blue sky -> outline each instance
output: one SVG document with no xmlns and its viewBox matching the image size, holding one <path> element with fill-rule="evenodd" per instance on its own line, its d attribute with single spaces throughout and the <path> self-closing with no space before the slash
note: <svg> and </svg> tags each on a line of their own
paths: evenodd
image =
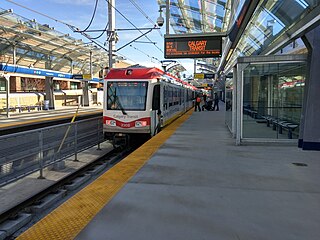
<svg viewBox="0 0 320 240">
<path fill-rule="evenodd" d="M 34 19 L 41 24 L 49 24 L 50 26 L 63 33 L 70 33 L 71 36 L 77 39 L 83 39 L 85 43 L 89 41 L 81 37 L 80 33 L 74 33 L 65 25 L 16 5 L 15 3 L 22 5 L 33 10 L 49 16 L 53 18 L 77 27 L 80 29 L 84 29 L 88 26 L 94 10 L 96 0 L 9 0 L 1 0 L 1 8 L 6 9 L 13 9 L 14 13 L 30 19 Z M 163 45 L 163 39 L 158 30 L 154 30 L 147 35 L 151 40 L 157 43 L 156 47 L 150 43 L 133 43 L 131 48 L 129 45 L 118 52 L 123 55 L 133 63 L 149 66 L 161 66 L 159 62 L 147 56 L 148 55 L 160 60 L 164 60 Z M 144 28 L 153 27 L 153 24 L 131 3 L 134 2 L 139 6 L 151 21 L 155 22 L 159 14 L 159 7 L 156 0 L 115 0 L 116 4 L 116 8 L 138 28 Z M 107 0 L 99 0 L 96 14 L 90 28 L 91 30 L 104 29 L 108 19 Z M 116 45 L 116 49 L 121 47 L 142 34 L 138 31 L 118 31 L 119 41 Z M 116 28 L 122 29 L 125 28 L 134 28 L 126 19 L 116 12 Z M 187 70 L 189 75 L 193 73 L 193 60 L 186 59 L 184 60 L 178 60 Z M 104 43 L 107 35 L 103 35 L 98 41 Z M 160 30 L 164 36 L 165 30 L 164 25 Z M 138 40 L 148 42 L 149 40 L 144 37 Z M 93 37 L 97 36 L 100 34 L 89 33 Z"/>
</svg>

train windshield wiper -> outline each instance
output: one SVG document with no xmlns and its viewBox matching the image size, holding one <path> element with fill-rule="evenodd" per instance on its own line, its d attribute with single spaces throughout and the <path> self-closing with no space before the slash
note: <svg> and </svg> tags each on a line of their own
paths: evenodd
<svg viewBox="0 0 320 240">
<path fill-rule="evenodd" d="M 122 106 L 122 104 L 120 102 L 119 98 L 116 96 L 115 95 L 116 101 L 119 107 L 123 114 L 123 115 L 127 115 L 127 114 Z"/>
<path fill-rule="evenodd" d="M 121 111 L 122 111 L 123 115 L 127 115 L 127 114 L 122 106 L 122 105 L 116 93 L 116 88 L 113 96 L 114 100 L 114 104 L 118 104 L 117 105 Z"/>
</svg>

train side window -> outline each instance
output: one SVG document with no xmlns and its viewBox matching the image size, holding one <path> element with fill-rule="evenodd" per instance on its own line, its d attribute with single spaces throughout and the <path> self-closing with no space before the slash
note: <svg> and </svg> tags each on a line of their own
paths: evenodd
<svg viewBox="0 0 320 240">
<path fill-rule="evenodd" d="M 160 108 L 160 85 L 155 85 L 153 91 L 152 107 L 152 110 L 159 110 Z"/>
<path fill-rule="evenodd" d="M 171 98 L 170 99 L 169 106 L 174 106 L 174 100 L 175 96 L 174 98 L 175 92 L 174 93 L 175 89 L 172 87 L 170 88 L 171 92 Z"/>
<path fill-rule="evenodd" d="M 164 86 L 164 93 L 163 91 L 164 98 L 163 109 L 166 110 L 167 109 L 168 95 L 168 90 L 167 86 Z"/>
</svg>

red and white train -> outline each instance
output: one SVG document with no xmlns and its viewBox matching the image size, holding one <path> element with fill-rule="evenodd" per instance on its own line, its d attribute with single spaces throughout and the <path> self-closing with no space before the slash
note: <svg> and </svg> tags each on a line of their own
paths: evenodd
<svg viewBox="0 0 320 240">
<path fill-rule="evenodd" d="M 115 146 L 120 142 L 127 144 L 130 136 L 137 134 L 143 134 L 149 137 L 153 136 L 159 132 L 161 128 L 168 124 L 192 107 L 196 88 L 185 82 L 156 68 L 135 67 L 135 68 L 112 69 L 107 75 L 104 81 L 104 101 L 103 114 L 104 132 L 107 139 L 112 139 Z"/>
</svg>

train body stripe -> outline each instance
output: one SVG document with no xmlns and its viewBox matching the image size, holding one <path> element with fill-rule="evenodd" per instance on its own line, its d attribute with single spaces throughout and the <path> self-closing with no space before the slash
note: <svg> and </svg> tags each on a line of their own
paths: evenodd
<svg viewBox="0 0 320 240">
<path fill-rule="evenodd" d="M 122 128 L 130 128 L 135 127 L 135 122 L 137 121 L 141 121 L 146 122 L 146 126 L 150 126 L 151 124 L 151 118 L 149 117 L 141 118 L 133 120 L 135 121 L 126 122 L 120 121 L 114 118 L 109 117 L 105 116 L 104 115 L 103 122 L 105 125 L 107 120 L 112 120 L 116 121 L 116 126 Z"/>
</svg>

